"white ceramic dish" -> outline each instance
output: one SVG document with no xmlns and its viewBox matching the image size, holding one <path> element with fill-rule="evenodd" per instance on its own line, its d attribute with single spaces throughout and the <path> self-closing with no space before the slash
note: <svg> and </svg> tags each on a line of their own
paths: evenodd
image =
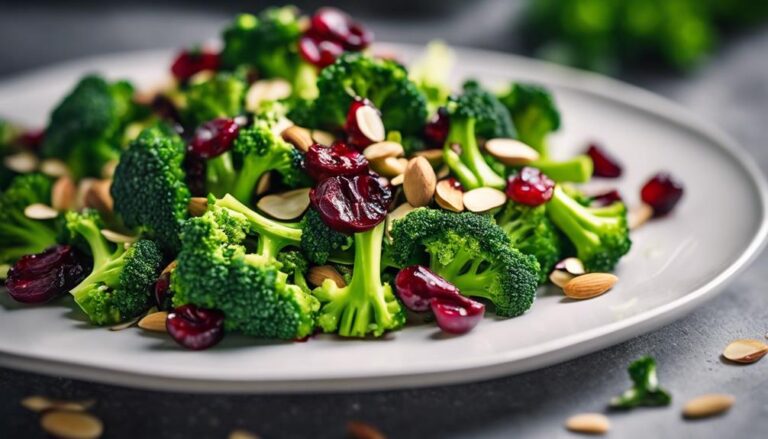
<svg viewBox="0 0 768 439">
<path fill-rule="evenodd" d="M 565 155 L 584 149 L 586 142 L 595 138 L 609 147 L 627 165 L 624 178 L 604 184 L 617 184 L 633 204 L 642 182 L 661 168 L 671 170 L 688 187 L 683 201 L 673 216 L 650 224 L 633 234 L 635 245 L 618 269 L 620 283 L 608 294 L 588 301 L 568 302 L 555 290 L 542 290 L 532 310 L 524 316 L 504 321 L 488 318 L 470 334 L 459 337 L 445 337 L 433 326 L 410 327 L 382 340 L 341 340 L 322 335 L 306 343 L 268 343 L 231 336 L 215 349 L 203 352 L 187 352 L 176 347 L 171 340 L 134 329 L 117 332 L 87 326 L 63 303 L 27 308 L 16 305 L 3 293 L 0 306 L 0 364 L 19 369 L 132 386 L 183 391 L 260 392 L 343 391 L 433 385 L 482 379 L 530 370 L 579 356 L 633 337 L 677 319 L 716 293 L 759 252 L 766 239 L 766 183 L 751 159 L 720 132 L 660 97 L 606 78 L 519 57 L 461 49 L 455 79 L 472 76 L 494 85 L 512 79 L 532 80 L 553 87 L 564 118 L 564 127 L 552 141 L 555 153 Z M 0 114 L 39 126 L 50 108 L 82 73 L 98 71 L 115 78 L 127 77 L 146 87 L 162 79 L 172 53 L 164 50 L 96 57 L 34 72 L 0 83 Z M 406 46 L 388 46 L 405 59 L 412 58 L 418 49 Z"/>
</svg>

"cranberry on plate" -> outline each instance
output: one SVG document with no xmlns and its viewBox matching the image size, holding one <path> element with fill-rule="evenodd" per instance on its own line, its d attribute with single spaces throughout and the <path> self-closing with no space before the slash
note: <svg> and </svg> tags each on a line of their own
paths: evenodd
<svg viewBox="0 0 768 439">
<path fill-rule="evenodd" d="M 209 348 L 220 342 L 224 334 L 224 314 L 218 310 L 201 308 L 191 304 L 187 304 L 177 308 L 168 315 L 166 322 L 166 328 L 170 336 L 180 345 L 191 350 L 201 350 Z"/>
<path fill-rule="evenodd" d="M 310 201 L 325 223 L 334 230 L 349 234 L 367 231 L 373 228 L 385 219 L 390 204 L 393 198 L 391 187 L 375 175 L 369 174 L 361 174 L 352 176 L 340 175 L 327 178 L 310 191 Z"/>
<path fill-rule="evenodd" d="M 538 169 L 530 167 L 524 167 L 516 174 L 510 177 L 507 184 L 506 193 L 509 198 L 516 202 L 531 206 L 537 206 L 548 202 L 552 197 L 555 185 L 554 181 L 552 180 Z"/>
<path fill-rule="evenodd" d="M 396 277 L 395 282 L 396 289 L 401 300 L 411 310 L 419 312 L 426 311 L 430 308 L 430 302 L 432 298 L 454 296 L 460 294 L 458 290 L 454 285 L 425 267 L 420 265 L 412 265 L 399 271 Z"/>
<path fill-rule="evenodd" d="M 453 296 L 442 296 L 431 299 L 430 304 L 438 325 L 442 331 L 453 334 L 462 334 L 468 332 L 476 326 L 483 318 L 485 311 L 485 305 L 481 303 L 460 295 Z"/>
<path fill-rule="evenodd" d="M 308 150 L 305 157 L 305 167 L 307 172 L 314 180 L 318 182 L 330 177 L 342 175 L 354 175 L 368 172 L 368 161 L 361 152 L 341 141 L 336 141 L 329 147 L 317 144 L 312 145 Z"/>
<path fill-rule="evenodd" d="M 357 98 L 350 104 L 344 128 L 347 134 L 349 143 L 362 150 L 371 144 L 384 141 L 386 137 L 386 133 L 380 112 L 372 102 L 367 99 Z"/>
<path fill-rule="evenodd" d="M 434 116 L 432 116 L 425 126 L 424 129 L 424 137 L 428 145 L 437 148 L 443 146 L 448 135 L 450 124 L 448 110 L 444 107 L 440 107 Z"/>
<path fill-rule="evenodd" d="M 586 153 L 592 160 L 594 166 L 593 169 L 593 175 L 598 177 L 613 178 L 621 177 L 623 170 L 622 166 L 616 158 L 611 155 L 603 148 L 593 143 L 589 145 Z"/>
<path fill-rule="evenodd" d="M 682 197 L 684 192 L 683 184 L 674 178 L 671 174 L 664 172 L 660 172 L 655 175 L 642 187 L 641 196 L 642 201 L 652 207 L 655 217 L 666 215 L 673 210 Z"/>
<path fill-rule="evenodd" d="M 87 276 L 91 269 L 88 258 L 69 245 L 58 245 L 49 248 L 41 253 L 23 256 L 9 270 L 5 285 L 11 297 L 18 302 L 31 304 L 47 302 L 67 292 L 76 286 Z"/>
<path fill-rule="evenodd" d="M 190 153 L 200 158 L 207 159 L 213 158 L 222 154 L 230 149 L 239 132 L 240 126 L 235 119 L 225 118 L 217 118 L 203 124 L 196 129 L 193 137 L 189 144 L 188 148 Z"/>
</svg>

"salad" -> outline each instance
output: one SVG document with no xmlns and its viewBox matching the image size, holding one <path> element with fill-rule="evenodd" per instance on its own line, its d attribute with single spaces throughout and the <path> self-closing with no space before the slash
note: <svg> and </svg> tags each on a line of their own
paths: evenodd
<svg viewBox="0 0 768 439">
<path fill-rule="evenodd" d="M 166 332 L 186 349 L 203 349 L 217 344 L 227 332 L 267 339 L 303 340 L 319 332 L 346 337 L 380 337 L 411 324 L 433 322 L 445 332 L 460 334 L 471 330 L 488 314 L 511 319 L 531 309 L 539 286 L 552 282 L 573 299 L 591 298 L 610 289 L 618 279 L 610 273 L 631 247 L 631 216 L 617 191 L 593 195 L 575 186 L 593 179 L 620 177 L 623 168 L 604 148 L 592 144 L 582 155 L 557 161 L 548 154 L 548 135 L 559 129 L 561 117 L 552 93 L 541 85 L 513 82 L 496 91 L 470 79 L 455 91 L 446 84 L 453 53 L 441 43 L 430 44 L 423 58 L 410 68 L 371 49 L 373 33 L 338 9 L 322 8 L 308 18 L 291 6 L 240 15 L 223 31 L 221 49 L 199 48 L 182 51 L 171 64 L 172 82 L 154 90 L 136 90 L 130 82 L 92 74 L 82 78 L 51 112 L 47 126 L 38 132 L 4 120 L 0 125 L 3 165 L 0 172 L 0 262 L 6 289 L 13 300 L 32 305 L 63 298 L 92 324 L 121 329 L 136 323 L 142 328 Z M 641 218 L 669 213 L 683 194 L 683 186 L 668 174 L 655 175 L 642 190 Z"/>
</svg>

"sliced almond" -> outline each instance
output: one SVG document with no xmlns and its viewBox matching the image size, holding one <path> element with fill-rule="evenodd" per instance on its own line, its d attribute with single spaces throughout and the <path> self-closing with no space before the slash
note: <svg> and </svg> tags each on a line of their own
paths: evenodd
<svg viewBox="0 0 768 439">
<path fill-rule="evenodd" d="M 717 415 L 726 412 L 731 408 L 735 401 L 733 396 L 725 394 L 706 394 L 690 400 L 683 406 L 683 416 L 687 418 L 702 418 Z"/>
<path fill-rule="evenodd" d="M 248 431 L 239 429 L 240 430 L 235 430 L 230 433 L 228 437 L 228 439 L 259 439 L 259 436 L 255 434 Z"/>
<path fill-rule="evenodd" d="M 104 214 L 111 214 L 113 211 L 113 200 L 110 192 L 111 180 L 101 179 L 93 182 L 85 193 L 84 202 L 85 207 L 93 208 Z"/>
<path fill-rule="evenodd" d="M 54 209 L 60 211 L 64 211 L 74 207 L 76 200 L 77 189 L 73 179 L 65 175 L 58 178 L 52 187 L 51 196 L 51 204 Z"/>
<path fill-rule="evenodd" d="M 566 271 L 571 274 L 578 276 L 586 273 L 586 271 L 583 262 L 579 259 L 574 257 L 570 257 L 563 260 L 562 263 Z"/>
<path fill-rule="evenodd" d="M 271 186 L 272 175 L 271 171 L 266 173 L 262 174 L 257 183 L 255 191 L 256 195 L 260 196 L 268 192 Z"/>
<path fill-rule="evenodd" d="M 404 158 L 387 157 L 383 159 L 370 162 L 371 169 L 384 177 L 391 178 L 404 173 L 408 164 L 408 160 Z"/>
<path fill-rule="evenodd" d="M 398 186 L 404 183 L 404 174 L 401 174 L 394 177 L 390 180 L 390 184 L 393 186 Z"/>
<path fill-rule="evenodd" d="M 46 175 L 53 177 L 60 177 L 65 176 L 70 174 L 69 169 L 66 164 L 62 161 L 58 159 L 45 159 L 40 162 L 40 171 Z"/>
<path fill-rule="evenodd" d="M 555 285 L 561 288 L 564 288 L 566 284 L 576 276 L 563 270 L 558 270 L 556 269 L 551 272 L 549 276 L 549 280 Z"/>
<path fill-rule="evenodd" d="M 610 429 L 610 421 L 605 415 L 598 413 L 585 413 L 572 416 L 568 418 L 565 425 L 568 430 L 579 433 L 594 434 L 606 434 Z"/>
<path fill-rule="evenodd" d="M 443 166 L 439 168 L 436 174 L 436 175 L 438 179 L 443 179 L 449 176 L 450 174 L 450 168 L 446 165 Z"/>
<path fill-rule="evenodd" d="M 374 143 L 365 148 L 363 154 L 369 162 L 389 157 L 398 157 L 404 154 L 404 147 L 399 143 L 391 141 L 384 141 L 382 142 Z"/>
<path fill-rule="evenodd" d="M 357 421 L 349 421 L 347 424 L 347 430 L 348 436 L 352 439 L 386 439 L 386 436 L 380 431 L 374 427 L 369 424 L 363 422 Z"/>
<path fill-rule="evenodd" d="M 568 297 L 574 299 L 589 299 L 600 295 L 611 289 L 619 279 L 615 275 L 608 273 L 589 273 L 584 275 L 578 276 L 569 281 L 563 288 L 564 294 Z"/>
<path fill-rule="evenodd" d="M 144 317 L 144 315 L 140 315 L 126 321 L 109 327 L 109 330 L 115 332 L 124 330 L 134 326 Z"/>
<path fill-rule="evenodd" d="M 297 218 L 303 214 L 309 206 L 310 201 L 309 196 L 310 188 L 302 188 L 278 194 L 268 195 L 260 198 L 256 206 L 261 210 L 274 218 L 282 220 L 291 220 Z"/>
<path fill-rule="evenodd" d="M 502 163 L 509 166 L 518 166 L 527 164 L 539 159 L 539 153 L 535 150 L 521 141 L 508 138 L 495 138 L 487 141 L 484 146 L 487 152 Z"/>
<path fill-rule="evenodd" d="M 322 145 L 329 146 L 335 141 L 335 136 L 327 131 L 319 130 L 312 130 L 311 134 L 313 141 L 317 143 Z"/>
<path fill-rule="evenodd" d="M 303 152 L 307 152 L 314 142 L 311 136 L 311 132 L 308 129 L 294 125 L 282 130 L 281 136 L 284 140 L 294 145 L 299 150 Z"/>
<path fill-rule="evenodd" d="M 462 190 L 458 187 L 453 180 L 447 179 L 439 181 L 436 186 L 435 195 L 435 201 L 441 208 L 455 212 L 460 212 L 464 210 L 464 204 L 463 199 L 464 195 Z"/>
<path fill-rule="evenodd" d="M 740 339 L 732 342 L 726 347 L 722 355 L 727 359 L 734 362 L 747 364 L 756 362 L 765 356 L 768 352 L 768 345 L 759 340 L 751 339 Z"/>
<path fill-rule="evenodd" d="M 650 219 L 653 217 L 653 209 L 649 204 L 643 203 L 631 209 L 630 210 L 627 215 L 627 223 L 630 230 L 636 230 Z"/>
<path fill-rule="evenodd" d="M 92 415 L 87 413 L 72 411 L 62 411 L 56 410 L 44 414 L 41 418 L 41 425 L 44 431 L 56 437 L 66 439 L 95 439 L 100 437 L 103 432 L 103 424 L 99 419 Z"/>
<path fill-rule="evenodd" d="M 119 161 L 117 160 L 111 160 L 104 164 L 101 170 L 101 177 L 104 179 L 112 179 Z"/>
<path fill-rule="evenodd" d="M 4 164 L 6 168 L 18 173 L 29 173 L 34 171 L 38 168 L 39 162 L 37 157 L 32 153 L 24 151 L 11 155 L 6 156 L 4 159 Z"/>
<path fill-rule="evenodd" d="M 488 187 L 483 187 L 468 191 L 463 194 L 463 202 L 466 209 L 475 213 L 485 212 L 501 206 L 506 202 L 507 198 L 505 193 L 497 189 Z"/>
<path fill-rule="evenodd" d="M 21 402 L 22 407 L 35 412 L 42 412 L 55 409 L 74 411 L 86 411 L 94 404 L 94 400 L 78 401 L 55 400 L 44 396 L 37 395 L 24 398 Z"/>
<path fill-rule="evenodd" d="M 340 288 L 341 288 L 347 285 L 343 277 L 333 266 L 326 265 L 311 267 L 307 273 L 307 280 L 311 286 L 320 286 L 327 279 L 331 279 Z"/>
<path fill-rule="evenodd" d="M 24 209 L 24 213 L 27 218 L 38 220 L 46 220 L 55 218 L 59 215 L 58 211 L 50 206 L 40 203 L 36 203 L 28 206 Z"/>
<path fill-rule="evenodd" d="M 385 226 L 387 234 L 389 234 L 392 228 L 394 221 L 398 220 L 406 216 L 410 212 L 416 209 L 415 207 L 406 202 L 402 204 L 390 212 L 387 216 L 386 222 L 386 226 Z"/>
<path fill-rule="evenodd" d="M 245 102 L 245 106 L 248 111 L 256 112 L 264 101 L 273 101 L 288 98 L 291 94 L 292 88 L 290 83 L 284 79 L 276 78 L 272 79 L 258 80 L 251 85 L 247 92 Z"/>
<path fill-rule="evenodd" d="M 207 198 L 203 197 L 191 197 L 188 203 L 188 211 L 190 216 L 197 217 L 202 216 L 207 210 L 208 206 L 207 202 L 208 202 Z"/>
<path fill-rule="evenodd" d="M 132 236 L 126 235 L 107 229 L 102 229 L 101 234 L 109 241 L 115 243 L 132 243 L 138 240 L 138 236 Z"/>
<path fill-rule="evenodd" d="M 178 264 L 178 260 L 173 260 L 162 270 L 161 275 L 163 275 L 167 273 L 171 273 L 176 268 Z"/>
<path fill-rule="evenodd" d="M 372 142 L 381 142 L 385 140 L 386 136 L 385 128 L 381 117 L 376 109 L 368 105 L 364 105 L 357 108 L 355 115 L 355 120 L 361 133 Z"/>
<path fill-rule="evenodd" d="M 430 203 L 436 187 L 436 177 L 433 169 L 427 160 L 422 157 L 415 157 L 408 162 L 404 176 L 403 187 L 406 199 L 413 207 L 421 207 L 426 206 Z"/>
<path fill-rule="evenodd" d="M 76 203 L 75 203 L 78 209 L 84 206 L 85 199 L 86 193 L 90 190 L 91 186 L 99 179 L 93 178 L 84 178 L 79 181 L 77 186 Z"/>
<path fill-rule="evenodd" d="M 426 150 L 418 151 L 413 154 L 414 156 L 418 156 L 426 158 L 433 167 L 436 167 L 443 163 L 443 153 L 442 149 L 428 149 Z"/>
<path fill-rule="evenodd" d="M 167 332 L 166 327 L 166 321 L 168 316 L 168 312 L 164 311 L 159 311 L 147 315 L 142 318 L 138 323 L 139 327 L 145 330 L 155 332 Z"/>
</svg>

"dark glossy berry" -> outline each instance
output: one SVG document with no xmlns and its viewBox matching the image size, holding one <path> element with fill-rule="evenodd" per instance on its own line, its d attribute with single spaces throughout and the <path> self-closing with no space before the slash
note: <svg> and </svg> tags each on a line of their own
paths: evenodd
<svg viewBox="0 0 768 439">
<path fill-rule="evenodd" d="M 595 144 L 590 144 L 586 152 L 592 160 L 594 166 L 593 171 L 593 175 L 598 177 L 613 178 L 617 178 L 622 175 L 623 169 L 618 160 L 601 147 Z"/>
<path fill-rule="evenodd" d="M 157 307 L 161 310 L 165 310 L 170 309 L 172 294 L 170 286 L 171 282 L 171 271 L 163 271 L 155 283 L 154 288 L 154 296 Z"/>
<path fill-rule="evenodd" d="M 210 159 L 222 154 L 230 149 L 239 132 L 240 126 L 236 120 L 227 118 L 219 118 L 206 122 L 196 129 L 188 148 L 190 153 L 198 157 L 205 159 Z"/>
<path fill-rule="evenodd" d="M 435 115 L 432 116 L 425 126 L 424 131 L 424 137 L 428 145 L 437 148 L 443 146 L 448 134 L 450 126 L 450 122 L 448 112 L 445 107 L 440 107 Z"/>
<path fill-rule="evenodd" d="M 395 284 L 399 297 L 406 307 L 414 311 L 427 311 L 430 307 L 430 300 L 434 298 L 459 295 L 459 291 L 454 285 L 425 267 L 418 265 L 412 265 L 399 271 L 395 280 Z"/>
<path fill-rule="evenodd" d="M 340 43 L 330 40 L 324 40 L 308 34 L 301 37 L 299 41 L 299 52 L 302 58 L 309 63 L 319 68 L 323 68 L 333 63 L 345 51 Z"/>
<path fill-rule="evenodd" d="M 163 120 L 171 122 L 175 124 L 182 125 L 182 122 L 180 114 L 173 101 L 163 94 L 157 94 L 152 101 L 151 106 L 153 113 Z"/>
<path fill-rule="evenodd" d="M 608 206 L 616 202 L 622 201 L 622 197 L 618 191 L 614 189 L 606 192 L 595 195 L 592 198 L 591 206 L 596 207 L 601 207 Z"/>
<path fill-rule="evenodd" d="M 334 41 L 342 45 L 344 49 L 352 51 L 359 51 L 364 49 L 373 41 L 373 34 L 359 23 L 353 21 L 349 15 L 338 9 L 330 7 L 325 7 L 318 10 L 312 17 L 310 23 L 310 29 L 309 33 L 321 40 L 327 40 Z"/>
<path fill-rule="evenodd" d="M 370 230 L 384 220 L 393 197 L 391 187 L 372 174 L 361 174 L 352 176 L 336 176 L 325 179 L 310 191 L 310 199 L 313 206 L 318 212 L 325 223 L 334 230 L 349 234 Z"/>
<path fill-rule="evenodd" d="M 193 350 L 201 350 L 209 348 L 220 342 L 224 334 L 224 314 L 219 310 L 200 308 L 192 304 L 188 304 L 177 308 L 168 315 L 166 322 L 166 328 L 169 334 L 177 343 L 186 348 Z"/>
<path fill-rule="evenodd" d="M 45 303 L 67 292 L 80 283 L 92 269 L 88 258 L 69 245 L 57 245 L 37 254 L 23 256 L 9 270 L 5 285 L 11 297 L 18 302 L 27 303 Z"/>
<path fill-rule="evenodd" d="M 45 131 L 42 129 L 36 129 L 34 130 L 26 130 L 19 136 L 18 141 L 25 149 L 32 151 L 39 151 L 42 146 L 45 136 Z"/>
<path fill-rule="evenodd" d="M 219 54 L 208 50 L 203 50 L 199 51 L 182 51 L 174 61 L 171 67 L 171 71 L 173 75 L 178 81 L 183 82 L 188 80 L 197 73 L 204 71 L 214 71 L 218 70 L 220 62 Z"/>
<path fill-rule="evenodd" d="M 206 164 L 205 159 L 199 157 L 191 153 L 187 153 L 182 165 L 185 172 L 185 180 L 192 196 L 199 197 L 203 197 L 208 195 L 208 191 L 206 189 Z"/>
<path fill-rule="evenodd" d="M 667 214 L 673 210 L 682 197 L 684 192 L 683 184 L 676 180 L 669 173 L 661 172 L 652 177 L 642 188 L 641 193 L 641 198 L 643 202 L 651 206 L 654 212 L 654 216 L 662 216 Z"/>
<path fill-rule="evenodd" d="M 381 117 L 381 113 L 369 99 L 356 98 L 349 107 L 345 124 L 344 129 L 347 135 L 348 142 L 362 151 L 368 146 L 374 143 L 384 141 L 386 136 L 386 132 Z"/>
<path fill-rule="evenodd" d="M 519 172 L 508 179 L 506 191 L 507 196 L 514 201 L 523 204 L 531 206 L 537 206 L 548 202 L 552 197 L 555 185 L 554 181 L 536 168 L 524 167 Z"/>
<path fill-rule="evenodd" d="M 482 320 L 485 310 L 485 305 L 481 303 L 460 295 L 435 298 L 431 299 L 430 304 L 438 325 L 442 331 L 453 334 L 462 334 L 468 332 L 476 326 Z"/>
<path fill-rule="evenodd" d="M 340 141 L 336 141 L 329 147 L 317 144 L 312 145 L 308 150 L 305 156 L 305 168 L 307 172 L 315 181 L 319 182 L 330 177 L 342 175 L 354 175 L 368 172 L 368 162 L 364 155 L 356 149 L 349 146 L 345 143 Z"/>
</svg>

